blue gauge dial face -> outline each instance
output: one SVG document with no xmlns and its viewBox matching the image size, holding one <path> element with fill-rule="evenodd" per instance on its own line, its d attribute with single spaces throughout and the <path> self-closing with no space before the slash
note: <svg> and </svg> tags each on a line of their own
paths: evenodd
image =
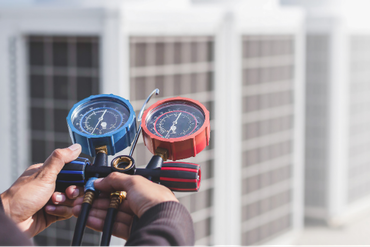
<svg viewBox="0 0 370 247">
<path fill-rule="evenodd" d="M 204 124 L 205 118 L 203 111 L 195 105 L 190 104 L 182 102 L 177 102 L 175 101 L 164 104 L 157 108 L 153 109 L 152 113 L 148 115 L 146 121 L 146 125 L 149 131 L 154 134 L 160 137 L 167 139 L 184 137 L 192 134 L 199 130 Z"/>
<path fill-rule="evenodd" d="M 119 102 L 101 99 L 97 100 L 93 100 L 77 107 L 73 113 L 71 118 L 73 126 L 79 131 L 85 134 L 94 136 L 99 135 L 104 135 L 108 133 L 112 132 L 118 129 L 124 125 L 128 121 L 130 114 L 128 108 L 123 104 Z"/>
</svg>

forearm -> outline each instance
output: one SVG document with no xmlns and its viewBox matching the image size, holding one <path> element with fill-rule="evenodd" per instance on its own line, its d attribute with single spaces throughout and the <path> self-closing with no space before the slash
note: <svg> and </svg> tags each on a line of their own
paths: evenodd
<svg viewBox="0 0 370 247">
<path fill-rule="evenodd" d="M 4 193 L 0 194 L 0 212 L 5 214 L 5 215 L 11 219 L 12 219 L 10 214 L 9 211 L 8 199 L 6 197 L 6 192 L 2 192 Z"/>
<path fill-rule="evenodd" d="M 135 246 L 142 245 L 158 245 L 162 246 L 171 245 L 194 245 L 194 234 L 193 223 L 190 215 L 184 206 L 179 203 L 171 201 L 172 202 L 167 202 L 161 203 L 151 208 L 144 213 L 140 219 L 136 219 L 132 227 L 130 236 L 126 244 L 130 246 L 135 245 Z"/>
<path fill-rule="evenodd" d="M 3 213 L 4 213 L 4 209 L 2 201 L 2 197 L 0 193 L 0 212 Z"/>
</svg>

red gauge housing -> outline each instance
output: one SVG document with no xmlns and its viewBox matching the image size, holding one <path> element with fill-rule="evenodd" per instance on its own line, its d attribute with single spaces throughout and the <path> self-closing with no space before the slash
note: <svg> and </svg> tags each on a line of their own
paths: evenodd
<svg viewBox="0 0 370 247">
<path fill-rule="evenodd" d="M 157 102 L 150 107 L 146 110 L 143 116 L 141 124 L 143 135 L 144 144 L 148 148 L 151 153 L 155 154 L 158 148 L 166 149 L 168 158 L 174 161 L 191 157 L 194 157 L 200 152 L 207 146 L 209 145 L 210 135 L 210 125 L 209 112 L 202 104 L 195 100 L 187 98 L 179 97 L 172 97 L 174 98 L 165 99 Z M 192 106 L 196 107 L 204 116 L 204 121 L 202 126 L 193 133 L 181 137 L 173 138 L 166 138 L 159 136 L 155 134 L 150 131 L 147 125 L 147 118 L 154 112 L 158 109 L 160 109 L 162 105 L 167 105 L 171 106 L 171 103 L 177 104 L 182 103 Z M 179 109 L 177 112 L 181 112 Z"/>
</svg>

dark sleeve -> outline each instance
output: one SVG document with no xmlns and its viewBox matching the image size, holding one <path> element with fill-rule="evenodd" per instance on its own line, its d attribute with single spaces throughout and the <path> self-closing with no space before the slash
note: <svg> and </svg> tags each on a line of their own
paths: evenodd
<svg viewBox="0 0 370 247">
<path fill-rule="evenodd" d="M 189 246 L 194 244 L 195 240 L 194 236 L 193 221 L 188 211 L 181 203 L 173 202 L 167 202 L 161 203 L 151 208 L 144 213 L 140 219 L 135 218 L 132 227 L 130 236 L 126 243 L 127 246 L 136 246 L 140 245 L 149 246 L 157 245 L 161 246 L 176 245 L 176 246 L 183 245 Z"/>
<path fill-rule="evenodd" d="M 26 235 L 22 233 L 11 219 L 5 215 L 2 202 L 0 196 L 0 245 L 3 246 L 29 246 L 33 245 L 31 241 L 28 239 Z"/>
</svg>

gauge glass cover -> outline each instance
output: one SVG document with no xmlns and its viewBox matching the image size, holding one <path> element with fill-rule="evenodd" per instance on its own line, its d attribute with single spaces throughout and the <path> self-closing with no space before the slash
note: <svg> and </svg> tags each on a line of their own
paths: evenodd
<svg viewBox="0 0 370 247">
<path fill-rule="evenodd" d="M 166 139 L 180 138 L 188 136 L 196 132 L 203 126 L 205 119 L 205 115 L 200 107 L 190 102 L 178 101 L 172 101 L 163 104 L 153 109 L 148 115 L 146 119 L 146 125 L 149 131 L 159 137 Z"/>
<path fill-rule="evenodd" d="M 76 129 L 84 134 L 95 136 L 105 135 L 106 134 L 117 130 L 121 127 L 128 121 L 130 114 L 129 109 L 125 105 L 120 102 L 110 99 L 98 98 L 85 103 L 77 107 L 74 111 L 71 117 L 72 124 Z"/>
</svg>

